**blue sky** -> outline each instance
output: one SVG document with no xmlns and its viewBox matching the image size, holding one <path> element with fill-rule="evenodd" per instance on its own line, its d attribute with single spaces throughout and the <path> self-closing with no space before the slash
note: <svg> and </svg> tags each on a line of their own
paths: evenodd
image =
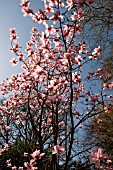
<svg viewBox="0 0 113 170">
<path fill-rule="evenodd" d="M 23 48 L 23 53 L 26 46 L 26 43 L 29 39 L 30 35 L 29 33 L 32 28 L 33 27 L 37 27 L 38 31 L 41 32 L 43 31 L 43 27 L 41 23 L 40 25 L 37 23 L 33 23 L 32 19 L 28 16 L 29 17 L 23 17 L 23 13 L 21 11 L 21 7 L 19 7 L 20 1 L 21 0 L 4 0 L 0 1 L 0 82 L 7 77 L 10 77 L 12 74 L 16 74 L 22 71 L 21 69 L 21 65 L 18 65 L 14 67 L 13 68 L 9 60 L 16 56 L 10 51 L 11 46 L 10 39 L 9 28 L 16 28 L 17 33 L 19 37 L 19 42 L 21 47 L 22 46 Z M 41 0 L 31 0 L 30 8 L 34 9 L 34 11 L 38 12 L 38 9 L 42 9 L 43 7 L 43 1 Z M 86 67 L 85 70 L 84 69 L 85 73 L 90 69 L 90 67 Z M 87 71 L 86 68 L 88 69 Z"/>
<path fill-rule="evenodd" d="M 39 32 L 43 31 L 42 30 L 42 25 L 38 25 L 37 23 L 33 23 L 32 19 L 29 17 L 23 17 L 23 15 L 21 11 L 21 7 L 20 6 L 19 8 L 20 0 L 1 0 L 0 3 L 0 82 L 7 77 L 9 77 L 13 74 L 15 74 L 21 71 L 20 69 L 20 65 L 13 67 L 9 61 L 10 60 L 15 56 L 10 50 L 11 46 L 9 36 L 9 28 L 16 28 L 17 33 L 19 37 L 19 42 L 22 47 L 24 52 L 26 42 L 29 40 L 29 33 L 32 27 L 37 27 Z M 31 0 L 31 3 L 30 8 L 34 9 L 37 13 L 37 11 L 40 7 L 41 9 L 43 8 L 43 4 L 42 0 Z"/>
</svg>

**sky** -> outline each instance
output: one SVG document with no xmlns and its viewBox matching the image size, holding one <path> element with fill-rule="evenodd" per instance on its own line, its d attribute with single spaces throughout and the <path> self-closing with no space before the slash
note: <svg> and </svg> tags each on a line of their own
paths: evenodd
<svg viewBox="0 0 113 170">
<path fill-rule="evenodd" d="M 10 50 L 11 46 L 10 37 L 9 28 L 15 28 L 18 36 L 19 36 L 19 43 L 21 47 L 22 45 L 22 49 L 23 53 L 25 48 L 26 48 L 26 42 L 29 41 L 30 33 L 30 29 L 31 31 L 32 27 L 37 27 L 37 28 L 40 33 L 43 31 L 43 27 L 41 24 L 35 23 L 32 21 L 31 17 L 27 16 L 28 17 L 23 17 L 23 13 L 21 11 L 21 7 L 19 7 L 20 1 L 21 0 L 1 0 L 0 3 L 0 82 L 7 77 L 9 77 L 10 78 L 12 74 L 16 74 L 22 71 L 21 69 L 21 65 L 18 64 L 17 66 L 13 67 L 9 60 L 11 60 L 14 56 L 15 58 L 15 54 L 13 54 Z M 43 8 L 43 1 L 41 0 L 31 0 L 30 8 L 34 10 L 36 13 L 38 10 Z M 86 67 L 85 69 L 85 73 L 88 71 L 88 67 L 90 69 L 88 66 L 86 72 Z"/>
<path fill-rule="evenodd" d="M 30 35 L 29 33 L 32 28 L 33 27 L 37 27 L 38 31 L 41 32 L 42 32 L 42 25 L 36 24 L 38 23 L 33 23 L 32 19 L 29 17 L 23 17 L 23 15 L 21 11 L 21 7 L 19 7 L 20 1 L 21 0 L 1 0 L 0 3 L 0 82 L 7 77 L 11 77 L 12 74 L 16 74 L 20 72 L 21 72 L 21 67 L 20 65 L 13 67 L 12 66 L 9 60 L 16 56 L 10 51 L 11 45 L 10 39 L 9 28 L 16 28 L 17 34 L 19 38 L 19 45 L 23 47 L 22 50 L 24 51 L 26 43 L 29 39 Z M 30 8 L 34 9 L 37 12 L 38 9 L 42 9 L 43 7 L 43 1 L 41 0 L 31 0 Z"/>
</svg>

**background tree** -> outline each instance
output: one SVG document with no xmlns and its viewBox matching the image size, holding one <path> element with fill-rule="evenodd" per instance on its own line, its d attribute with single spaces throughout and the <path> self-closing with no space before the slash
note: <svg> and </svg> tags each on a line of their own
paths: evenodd
<svg viewBox="0 0 113 170">
<path fill-rule="evenodd" d="M 92 47 L 95 46 L 99 45 L 104 48 L 103 49 L 102 58 L 105 59 L 110 59 L 108 63 L 109 66 L 110 62 L 112 63 L 112 56 L 113 54 L 111 54 L 112 52 L 113 40 L 112 42 L 113 32 L 113 1 L 109 0 L 108 1 L 104 0 L 97 0 L 91 5 L 90 5 L 87 3 L 85 7 L 83 26 L 84 34 L 89 42 L 89 44 L 92 44 Z M 107 65 L 107 61 L 106 63 L 104 61 L 104 65 L 105 64 Z M 111 59 L 110 57 L 111 55 Z M 102 61 L 101 62 L 102 64 Z"/>
<path fill-rule="evenodd" d="M 113 111 L 112 109 L 109 113 L 107 112 L 102 113 L 98 118 L 97 116 L 91 119 L 86 126 L 85 130 L 86 130 L 85 136 L 86 134 L 86 136 L 84 140 L 85 145 L 89 145 L 93 147 L 98 148 L 101 146 L 103 149 L 105 153 L 107 153 L 112 160 L 113 162 L 113 154 L 112 156 L 113 150 L 112 146 L 113 138 L 112 130 L 113 124 Z"/>
<path fill-rule="evenodd" d="M 88 1 L 80 0 L 76 0 L 74 1 L 75 5 L 74 7 L 75 7 L 77 3 L 80 7 L 81 6 L 84 4 L 83 8 L 84 10 L 84 19 L 81 23 L 82 28 L 81 39 L 85 39 L 89 45 L 89 49 L 92 51 L 93 48 L 99 46 L 101 46 L 102 49 L 101 58 L 99 58 L 99 62 L 107 75 L 109 73 L 112 77 L 113 65 L 113 50 L 112 52 L 113 42 L 112 38 L 113 36 L 113 1 L 111 0 L 104 0 Z M 92 65 L 93 70 L 96 67 Z M 74 8 L 73 7 L 71 12 L 73 12 Z"/>
</svg>

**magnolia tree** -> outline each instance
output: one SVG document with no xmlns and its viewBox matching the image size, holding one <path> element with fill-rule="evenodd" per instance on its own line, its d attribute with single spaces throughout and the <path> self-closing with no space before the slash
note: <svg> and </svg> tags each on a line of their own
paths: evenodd
<svg viewBox="0 0 113 170">
<path fill-rule="evenodd" d="M 12 124 L 15 124 L 16 127 L 27 127 L 27 134 L 31 128 L 35 141 L 36 148 L 33 148 L 31 153 L 24 153 L 24 156 L 30 158 L 29 162 L 24 162 L 24 167 L 17 167 L 11 164 L 11 159 L 7 160 L 7 166 L 11 168 L 20 170 L 25 169 L 31 170 L 35 169 L 46 170 L 57 170 L 61 168 L 67 170 L 69 163 L 83 152 L 85 152 L 79 146 L 79 136 L 81 136 L 82 126 L 85 121 L 96 115 L 98 116 L 103 112 L 109 112 L 112 107 L 111 98 L 105 93 L 105 89 L 113 89 L 113 82 L 102 84 L 101 80 L 104 75 L 104 73 L 101 68 L 95 69 L 95 72 L 87 71 L 91 62 L 96 62 L 96 60 L 101 54 L 101 48 L 97 47 L 92 51 L 88 51 L 88 47 L 86 46 L 85 41 L 79 42 L 79 35 L 81 31 L 80 23 L 84 20 L 84 13 L 82 10 L 83 4 L 93 4 L 94 0 L 78 0 L 75 2 L 72 0 L 68 0 L 64 2 L 61 0 L 44 0 L 44 10 L 39 9 L 37 13 L 29 8 L 30 4 L 30 1 L 21 0 L 20 6 L 24 16 L 30 16 L 33 21 L 44 25 L 46 31 L 39 33 L 37 29 L 33 27 L 31 31 L 31 35 L 30 39 L 26 44 L 26 48 L 24 52 L 21 51 L 21 47 L 18 42 L 18 37 L 15 28 L 10 28 L 11 51 L 17 56 L 11 60 L 12 65 L 14 66 L 21 62 L 23 71 L 16 75 L 12 75 L 11 79 L 7 78 L 1 83 L 0 90 L 3 97 L 8 96 L 0 108 L 1 115 L 2 117 L 0 121 L 1 126 L 0 131 L 3 137 L 4 130 L 9 132 L 14 130 Z M 109 157 L 102 153 L 101 149 L 98 151 L 92 151 L 90 163 L 96 164 L 97 168 L 101 168 L 100 163 L 100 159 L 106 159 L 108 164 L 107 167 L 110 168 L 110 164 Z M 13 137 L 12 136 L 0 150 L 1 155 L 10 148 L 11 143 L 15 141 Z M 5 122 L 8 116 L 8 124 Z M 72 8 L 73 14 L 71 11 Z"/>
</svg>

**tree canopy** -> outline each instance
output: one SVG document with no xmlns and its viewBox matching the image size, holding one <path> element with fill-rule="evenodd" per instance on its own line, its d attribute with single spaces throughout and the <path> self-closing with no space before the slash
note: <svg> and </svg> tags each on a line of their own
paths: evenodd
<svg viewBox="0 0 113 170">
<path fill-rule="evenodd" d="M 109 93 L 104 93 L 106 89 L 110 90 L 113 89 L 113 82 L 103 82 L 102 79 L 105 75 L 105 72 L 100 68 L 95 67 L 93 72 L 91 68 L 91 64 L 97 64 L 98 59 L 101 56 L 102 48 L 99 46 L 91 50 L 87 46 L 85 41 L 80 41 L 81 37 L 80 36 L 82 29 L 81 24 L 84 19 L 84 11 L 85 6 L 96 8 L 93 4 L 94 0 L 79 0 L 75 2 L 72 0 L 68 0 L 64 2 L 61 0 L 44 0 L 44 9 L 40 9 L 36 12 L 30 8 L 30 1 L 21 0 L 20 7 L 24 17 L 30 16 L 34 23 L 39 23 L 43 25 L 45 29 L 41 34 L 36 27 L 33 27 L 30 32 L 30 39 L 26 44 L 26 48 L 24 52 L 19 44 L 19 39 L 15 28 L 10 28 L 11 51 L 16 55 L 10 61 L 14 67 L 21 62 L 22 68 L 22 73 L 12 75 L 11 78 L 7 78 L 0 83 L 0 91 L 4 98 L 3 105 L 0 106 L 0 117 L 1 115 L 0 131 L 2 147 L 0 149 L 1 156 L 0 160 L 7 158 L 6 162 L 7 167 L 20 170 L 25 169 L 32 170 L 36 169 L 43 170 L 68 170 L 71 163 L 75 162 L 84 167 L 89 167 L 94 163 L 97 168 L 101 167 L 100 159 L 105 159 L 106 157 L 108 167 L 110 168 L 109 159 L 103 152 L 101 148 L 96 151 L 91 151 L 91 160 L 89 164 L 85 163 L 89 160 L 82 155 L 89 148 L 84 149 L 80 144 L 81 137 L 83 132 L 82 130 L 85 122 L 98 115 L 112 110 L 112 97 L 109 97 Z M 19 163 L 15 162 L 19 156 Z M 12 156 L 10 152 L 13 152 Z M 81 160 L 79 164 L 79 159 Z"/>
</svg>

